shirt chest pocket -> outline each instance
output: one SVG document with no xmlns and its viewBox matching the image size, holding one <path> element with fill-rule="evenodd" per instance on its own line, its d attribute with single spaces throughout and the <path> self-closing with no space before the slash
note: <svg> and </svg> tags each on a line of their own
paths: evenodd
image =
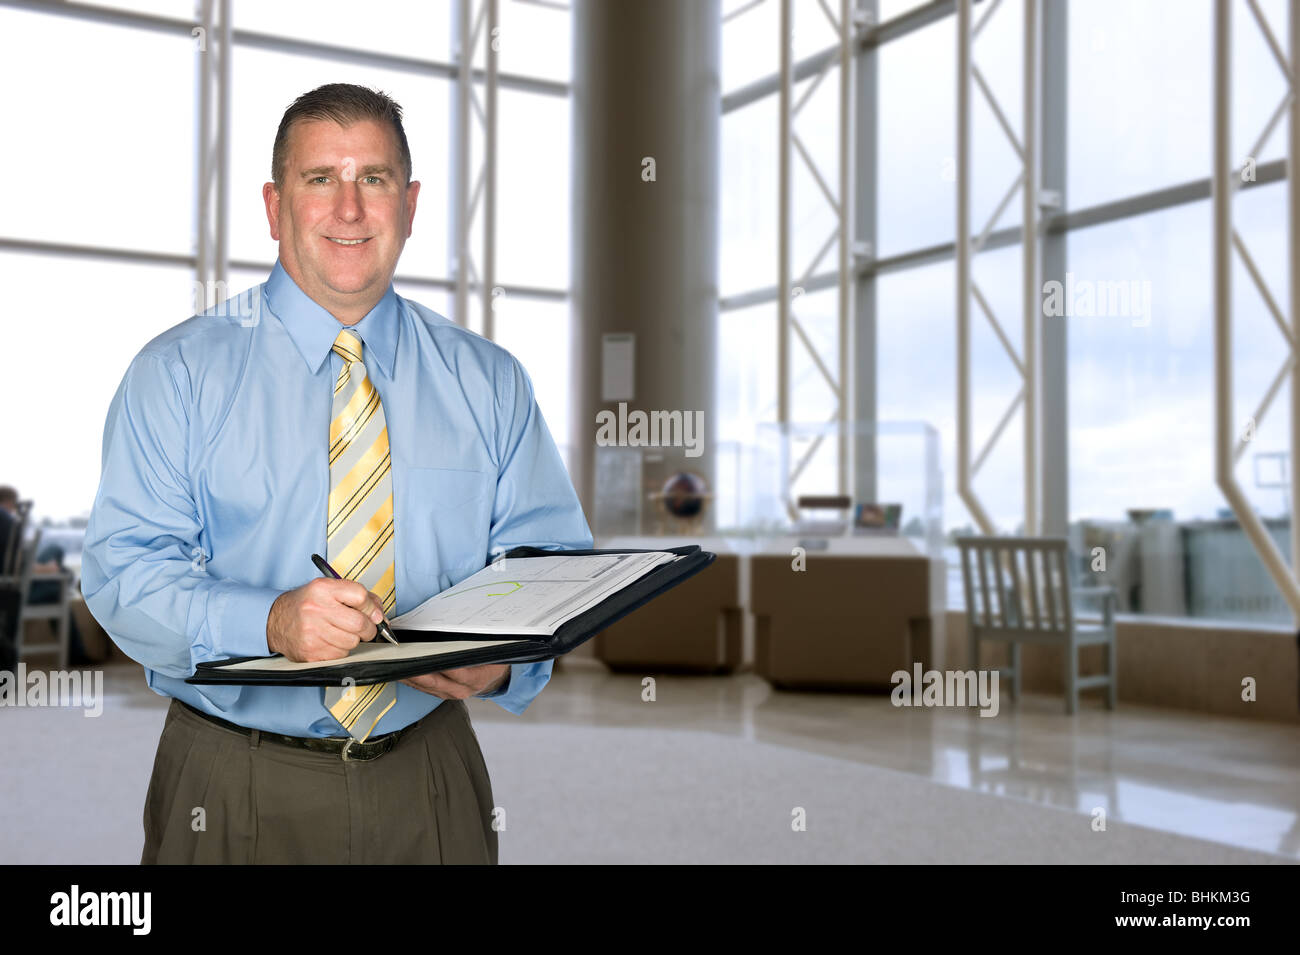
<svg viewBox="0 0 1300 955">
<path fill-rule="evenodd" d="M 404 493 L 401 500 L 396 499 L 398 551 L 407 559 L 412 570 L 424 574 L 436 575 L 451 573 L 466 566 L 477 570 L 485 563 L 495 475 L 488 471 L 439 467 L 435 468 L 409 468 L 406 473 Z"/>
</svg>

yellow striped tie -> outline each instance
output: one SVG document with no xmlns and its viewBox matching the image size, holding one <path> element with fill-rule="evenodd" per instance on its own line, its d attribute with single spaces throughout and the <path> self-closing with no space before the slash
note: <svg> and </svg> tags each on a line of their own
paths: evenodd
<svg viewBox="0 0 1300 955">
<path fill-rule="evenodd" d="M 394 523 L 390 452 L 385 419 L 378 392 L 368 378 L 362 359 L 362 342 L 353 330 L 341 330 L 331 350 L 343 358 L 343 366 L 335 384 L 329 440 L 330 488 L 327 525 L 327 561 L 342 577 L 360 582 L 379 597 L 386 615 L 395 607 Z M 383 683 L 366 686 L 328 687 L 325 691 L 325 706 L 354 739 L 364 742 L 380 719 L 396 702 L 396 684 Z"/>
</svg>

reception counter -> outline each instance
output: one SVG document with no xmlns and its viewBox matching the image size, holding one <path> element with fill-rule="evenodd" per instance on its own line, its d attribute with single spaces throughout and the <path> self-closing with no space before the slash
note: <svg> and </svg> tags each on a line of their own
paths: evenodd
<svg viewBox="0 0 1300 955">
<path fill-rule="evenodd" d="M 607 629 L 593 640 L 595 657 L 614 669 L 723 673 L 751 669 L 779 688 L 889 690 L 893 672 L 920 663 L 926 669 L 943 667 L 945 574 L 943 558 L 929 556 L 908 538 L 832 538 L 821 543 L 778 538 L 760 540 L 621 537 L 598 540 L 596 547 L 658 548 L 693 542 L 719 555 L 712 567 Z"/>
</svg>

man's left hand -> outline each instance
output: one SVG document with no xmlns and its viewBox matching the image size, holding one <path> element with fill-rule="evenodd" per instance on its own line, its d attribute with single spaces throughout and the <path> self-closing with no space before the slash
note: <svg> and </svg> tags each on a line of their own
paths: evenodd
<svg viewBox="0 0 1300 955">
<path fill-rule="evenodd" d="M 402 680 L 403 684 L 441 698 L 461 700 L 496 690 L 509 678 L 510 664 L 485 664 L 476 666 L 451 669 L 435 673 L 427 674 Z"/>
</svg>

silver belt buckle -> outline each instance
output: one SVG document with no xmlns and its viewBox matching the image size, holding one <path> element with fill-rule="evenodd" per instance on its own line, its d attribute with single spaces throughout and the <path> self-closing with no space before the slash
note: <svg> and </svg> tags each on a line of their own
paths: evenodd
<svg viewBox="0 0 1300 955">
<path fill-rule="evenodd" d="M 342 761 L 354 761 L 349 755 L 349 750 L 356 741 L 354 737 L 349 737 L 341 751 L 341 757 Z"/>
</svg>

